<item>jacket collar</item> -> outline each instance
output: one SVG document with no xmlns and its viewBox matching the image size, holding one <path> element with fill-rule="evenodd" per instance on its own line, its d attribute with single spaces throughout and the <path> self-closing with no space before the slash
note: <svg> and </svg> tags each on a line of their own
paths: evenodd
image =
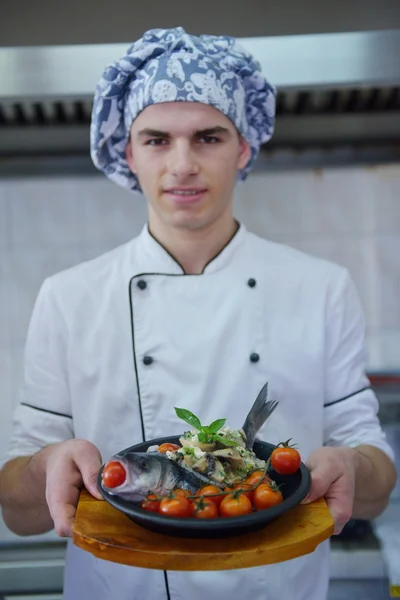
<svg viewBox="0 0 400 600">
<path fill-rule="evenodd" d="M 183 268 L 176 260 L 150 232 L 147 222 L 141 232 L 138 238 L 138 256 L 141 266 L 145 272 L 176 274 L 184 274 Z M 232 260 L 237 250 L 243 243 L 247 234 L 247 230 L 242 223 L 238 223 L 239 226 L 236 232 L 223 249 L 208 263 L 203 271 L 203 274 L 210 274 L 226 267 Z"/>
</svg>

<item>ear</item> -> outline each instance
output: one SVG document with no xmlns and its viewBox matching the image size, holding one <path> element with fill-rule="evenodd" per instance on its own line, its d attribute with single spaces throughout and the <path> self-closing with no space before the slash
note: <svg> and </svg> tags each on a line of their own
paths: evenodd
<svg viewBox="0 0 400 600">
<path fill-rule="evenodd" d="M 135 160 L 134 162 L 132 147 L 131 139 L 130 137 L 126 147 L 125 156 L 129 167 L 132 173 L 136 173 Z"/>
<path fill-rule="evenodd" d="M 244 168 L 250 160 L 251 156 L 251 149 L 250 145 L 246 139 L 242 135 L 239 138 L 239 151 L 237 168 L 240 170 Z"/>
</svg>

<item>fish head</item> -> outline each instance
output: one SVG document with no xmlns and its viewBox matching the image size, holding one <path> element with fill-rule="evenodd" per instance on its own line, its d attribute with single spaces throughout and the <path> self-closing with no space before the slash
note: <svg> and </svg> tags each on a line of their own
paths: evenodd
<svg viewBox="0 0 400 600">
<path fill-rule="evenodd" d="M 112 457 L 104 466 L 102 477 L 102 488 L 108 493 L 132 501 L 141 501 L 146 496 L 149 491 L 156 492 L 162 489 L 163 474 L 165 470 L 165 457 L 148 453 L 128 452 L 124 454 L 118 454 Z M 113 469 L 117 475 L 113 478 L 112 471 Z"/>
</svg>

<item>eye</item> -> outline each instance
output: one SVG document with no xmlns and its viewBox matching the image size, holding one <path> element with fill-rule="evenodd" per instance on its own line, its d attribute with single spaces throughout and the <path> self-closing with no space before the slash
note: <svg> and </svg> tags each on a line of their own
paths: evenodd
<svg viewBox="0 0 400 600">
<path fill-rule="evenodd" d="M 146 141 L 145 145 L 152 146 L 159 146 L 164 144 L 167 140 L 163 138 L 153 138 L 147 141 Z"/>
<path fill-rule="evenodd" d="M 206 144 L 214 144 L 219 142 L 220 141 L 219 138 L 218 138 L 214 136 L 204 136 L 198 139 L 198 140 Z"/>
<path fill-rule="evenodd" d="M 144 471 L 148 470 L 148 463 L 146 459 L 145 458 L 141 458 L 140 461 L 140 469 Z"/>
</svg>

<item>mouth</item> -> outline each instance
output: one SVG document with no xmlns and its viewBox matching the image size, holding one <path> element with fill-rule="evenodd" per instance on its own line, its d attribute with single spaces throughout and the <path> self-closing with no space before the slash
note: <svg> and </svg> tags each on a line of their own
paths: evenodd
<svg viewBox="0 0 400 600">
<path fill-rule="evenodd" d="M 170 200 L 176 204 L 184 205 L 193 204 L 199 202 L 207 191 L 206 188 L 193 187 L 187 188 L 180 187 L 176 188 L 169 188 L 164 191 L 164 195 L 166 195 Z"/>
</svg>

